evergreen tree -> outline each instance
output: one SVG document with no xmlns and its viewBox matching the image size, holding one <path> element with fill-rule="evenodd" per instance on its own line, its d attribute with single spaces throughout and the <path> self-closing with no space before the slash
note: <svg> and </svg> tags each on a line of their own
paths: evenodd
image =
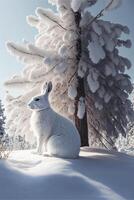
<svg viewBox="0 0 134 200">
<path fill-rule="evenodd" d="M 125 72 L 126 68 L 129 69 L 131 65 L 130 61 L 119 54 L 119 47 L 131 48 L 131 40 L 124 41 L 121 37 L 122 33 L 128 34 L 129 30 L 127 26 L 116 24 L 99 19 L 103 15 L 105 11 L 111 9 L 116 6 L 119 1 L 111 0 L 109 4 L 95 17 L 91 15 L 89 8 L 98 2 L 96 0 L 49 0 L 49 2 L 57 7 L 57 13 L 49 9 L 37 8 L 36 12 L 36 16 L 31 16 L 27 17 L 27 23 L 33 27 L 36 27 L 39 33 L 35 38 L 35 44 L 24 41 L 22 45 L 11 42 L 7 43 L 8 50 L 26 65 L 21 74 L 13 77 L 4 84 L 23 88 L 28 91 L 15 99 L 11 95 L 7 95 L 8 126 L 10 132 L 25 134 L 27 138 L 32 135 L 29 126 L 29 121 L 31 113 L 25 106 L 31 97 L 39 92 L 43 82 L 51 79 L 54 85 L 54 89 L 50 99 L 55 109 L 73 119 L 80 133 L 82 146 L 87 145 L 96 146 L 101 144 L 106 147 L 113 147 L 116 138 L 121 134 L 125 137 L 128 123 L 133 120 L 133 111 L 132 104 L 128 97 L 132 90 L 132 86 L 130 78 Z"/>
<path fill-rule="evenodd" d="M 127 134 L 126 138 L 122 137 L 122 135 L 120 134 L 118 139 L 117 139 L 115 144 L 118 150 L 122 152 L 125 152 L 130 154 L 134 154 L 134 124 L 131 124 L 127 132 Z"/>
<path fill-rule="evenodd" d="M 5 123 L 4 110 L 1 99 L 0 102 L 0 138 L 4 136 L 3 135 L 5 134 Z"/>
<path fill-rule="evenodd" d="M 123 138 L 121 134 L 120 135 L 116 142 L 116 145 L 119 150 L 119 151 L 128 152 L 130 154 L 134 154 L 134 122 L 132 123 L 130 123 L 128 127 L 127 132 L 126 138 Z M 134 108 L 134 89 L 131 97 L 133 105 Z"/>
<path fill-rule="evenodd" d="M 8 157 L 9 153 L 7 149 L 7 141 L 5 139 L 5 134 L 6 136 L 5 131 L 5 121 L 4 110 L 1 99 L 0 102 L 0 159 L 6 159 Z"/>
</svg>

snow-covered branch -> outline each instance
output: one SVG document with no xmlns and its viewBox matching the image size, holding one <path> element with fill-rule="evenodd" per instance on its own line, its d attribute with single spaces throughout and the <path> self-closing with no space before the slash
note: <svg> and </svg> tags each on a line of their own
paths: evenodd
<svg viewBox="0 0 134 200">
<path fill-rule="evenodd" d="M 46 23 L 47 22 L 49 26 L 50 23 L 50 26 L 55 26 L 56 25 L 65 30 L 66 30 L 62 25 L 60 22 L 58 15 L 56 15 L 53 11 L 49 9 L 37 8 L 36 11 L 37 16 L 41 19 Z"/>
</svg>

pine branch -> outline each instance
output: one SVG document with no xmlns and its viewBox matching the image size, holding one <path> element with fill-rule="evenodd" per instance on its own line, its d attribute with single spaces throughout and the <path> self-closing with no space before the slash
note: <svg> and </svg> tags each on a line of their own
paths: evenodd
<svg viewBox="0 0 134 200">
<path fill-rule="evenodd" d="M 19 52 L 23 54 L 26 54 L 32 56 L 37 56 L 43 58 L 45 58 L 39 54 L 36 54 L 32 52 L 28 52 L 28 50 L 25 51 L 21 49 L 20 51 L 15 45 L 12 44 L 14 43 L 8 42 L 7 45 L 8 49 L 12 52 L 12 48 L 13 49 L 17 52 Z"/>
<path fill-rule="evenodd" d="M 56 20 L 54 18 L 52 19 L 52 18 L 50 18 L 50 16 L 46 14 L 45 12 L 42 13 L 42 15 L 44 15 L 45 17 L 48 18 L 51 22 L 55 23 L 56 25 L 65 30 L 65 31 L 67 31 L 67 29 L 61 25 L 60 23 Z M 39 13 L 39 15 L 41 14 L 39 12 L 40 12 L 40 10 L 42 10 L 42 9 L 39 8 L 39 9 L 37 9 L 37 13 Z M 44 11 L 44 10 L 43 10 Z"/>
<path fill-rule="evenodd" d="M 46 76 L 50 74 L 56 67 L 56 66 L 60 64 L 61 63 L 58 63 L 55 65 L 48 71 L 46 73 L 44 76 Z"/>
<path fill-rule="evenodd" d="M 101 72 L 97 70 L 97 71 L 102 79 L 103 79 L 104 82 L 105 80 L 106 85 L 105 83 L 104 87 L 107 88 L 112 91 L 113 94 L 120 100 L 121 104 L 123 104 L 122 101 L 122 100 L 119 95 L 115 93 L 115 92 L 112 88 L 108 86 L 108 83 L 106 79 L 107 77 Z M 83 61 L 87 63 L 88 64 L 90 63 L 88 62 L 87 61 L 83 59 Z M 119 87 L 115 86 L 116 89 L 117 87 L 117 89 L 121 90 Z M 96 69 L 97 69 L 95 66 L 93 67 Z"/>
<path fill-rule="evenodd" d="M 101 136 L 110 146 L 114 146 L 100 133 L 90 122 L 89 123 L 88 121 L 89 125 L 90 126 L 91 126 L 97 134 L 98 136 L 98 138 L 102 144 L 106 149 L 110 149 L 104 144 L 104 141 L 103 143 L 100 137 Z"/>
<path fill-rule="evenodd" d="M 94 129 L 97 133 L 99 135 L 111 146 L 113 146 L 113 142 L 114 143 L 110 137 L 111 143 L 98 131 L 100 130 L 96 130 L 98 129 L 92 124 L 91 123 L 92 122 L 87 122 L 90 123 L 90 126 L 91 124 L 92 128 L 94 128 Z M 104 128 L 102 124 L 100 125 L 100 123 L 97 118 L 94 117 L 94 119 L 99 125 L 100 126 L 102 126 L 105 131 L 105 126 Z M 89 107 L 89 105 L 87 108 L 92 115 L 93 117 L 93 112 L 92 111 Z"/>
<path fill-rule="evenodd" d="M 108 10 L 110 6 L 111 6 L 114 1 L 115 0 L 111 0 L 108 4 L 108 5 L 105 6 L 94 18 L 90 21 L 88 25 L 90 25 L 95 21 L 104 15 L 104 11 Z"/>
</svg>

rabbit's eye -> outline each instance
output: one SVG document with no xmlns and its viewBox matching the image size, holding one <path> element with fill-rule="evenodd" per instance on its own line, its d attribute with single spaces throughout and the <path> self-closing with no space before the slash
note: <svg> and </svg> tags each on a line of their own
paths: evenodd
<svg viewBox="0 0 134 200">
<path fill-rule="evenodd" d="M 39 101 L 41 99 L 37 98 L 36 97 L 35 101 Z"/>
</svg>

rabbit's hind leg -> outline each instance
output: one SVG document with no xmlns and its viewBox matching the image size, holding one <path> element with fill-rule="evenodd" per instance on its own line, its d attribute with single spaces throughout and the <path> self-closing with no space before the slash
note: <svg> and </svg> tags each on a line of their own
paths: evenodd
<svg viewBox="0 0 134 200">
<path fill-rule="evenodd" d="M 63 135 L 59 134 L 60 135 L 54 135 L 50 137 L 47 143 L 47 150 L 49 155 L 53 157 L 63 157 L 65 156 L 62 156 L 62 152 L 64 155 L 64 151 L 65 137 L 64 139 Z"/>
</svg>

